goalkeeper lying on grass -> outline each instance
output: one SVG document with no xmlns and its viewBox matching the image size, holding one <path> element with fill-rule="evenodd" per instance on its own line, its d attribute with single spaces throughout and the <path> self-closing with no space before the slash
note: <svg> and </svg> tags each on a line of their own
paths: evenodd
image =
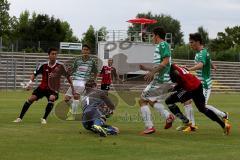
<svg viewBox="0 0 240 160">
<path fill-rule="evenodd" d="M 106 118 L 107 118 L 112 114 L 115 107 L 111 100 L 107 97 L 107 93 L 104 91 L 99 90 L 96 88 L 97 86 L 96 82 L 93 80 L 88 80 L 85 85 L 85 93 L 82 102 L 83 110 L 82 123 L 85 129 L 93 131 L 93 132 L 98 134 L 103 137 L 105 137 L 108 135 L 115 135 L 119 133 L 119 129 L 116 127 L 111 126 L 106 124 Z"/>
</svg>

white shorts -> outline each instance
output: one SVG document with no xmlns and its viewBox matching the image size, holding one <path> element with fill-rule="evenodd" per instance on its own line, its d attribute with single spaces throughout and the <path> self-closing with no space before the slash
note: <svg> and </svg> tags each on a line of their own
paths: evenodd
<svg viewBox="0 0 240 160">
<path fill-rule="evenodd" d="M 153 102 L 157 101 L 158 102 L 163 102 L 165 100 L 169 93 L 169 89 L 172 88 L 172 83 L 164 83 L 160 84 L 153 81 L 152 81 L 143 91 L 141 95 L 141 98 L 144 100 L 149 100 Z"/>
<path fill-rule="evenodd" d="M 208 104 L 208 102 L 211 92 L 211 88 L 208 89 L 204 88 L 203 87 L 203 92 L 205 99 L 205 104 Z"/>
<path fill-rule="evenodd" d="M 76 93 L 80 95 L 82 94 L 85 88 L 86 81 L 82 80 L 73 80 L 73 86 L 74 88 Z M 65 95 L 72 97 L 73 95 L 72 96 L 72 91 L 71 87 L 69 87 Z"/>
</svg>

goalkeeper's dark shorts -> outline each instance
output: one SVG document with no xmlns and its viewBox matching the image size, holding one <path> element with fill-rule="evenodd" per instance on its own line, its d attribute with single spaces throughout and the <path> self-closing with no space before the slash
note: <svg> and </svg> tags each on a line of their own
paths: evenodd
<svg viewBox="0 0 240 160">
<path fill-rule="evenodd" d="M 55 100 L 57 100 L 59 96 L 59 94 L 49 89 L 43 89 L 39 87 L 35 89 L 32 93 L 33 96 L 34 94 L 37 98 L 37 100 L 42 98 L 45 97 L 49 100 L 50 96 L 53 95 L 55 96 Z"/>
</svg>

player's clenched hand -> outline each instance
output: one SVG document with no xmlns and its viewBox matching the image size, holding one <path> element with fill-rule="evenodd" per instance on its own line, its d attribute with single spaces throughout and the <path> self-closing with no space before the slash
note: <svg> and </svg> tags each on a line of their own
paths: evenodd
<svg viewBox="0 0 240 160">
<path fill-rule="evenodd" d="M 146 68 L 144 65 L 140 64 L 139 66 L 140 70 L 144 70 L 145 72 Z"/>
<path fill-rule="evenodd" d="M 149 72 L 145 75 L 144 79 L 149 83 L 153 80 L 154 76 L 155 73 L 151 72 Z"/>
<path fill-rule="evenodd" d="M 30 80 L 30 81 L 26 83 L 25 89 L 27 90 L 31 90 L 33 86 L 33 84 L 34 84 L 32 80 Z"/>
</svg>

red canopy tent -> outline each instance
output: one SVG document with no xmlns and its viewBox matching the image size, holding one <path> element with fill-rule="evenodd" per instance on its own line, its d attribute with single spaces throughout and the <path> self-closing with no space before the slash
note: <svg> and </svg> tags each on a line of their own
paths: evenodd
<svg viewBox="0 0 240 160">
<path fill-rule="evenodd" d="M 142 33 L 143 25 L 146 24 L 153 24 L 157 23 L 157 20 L 144 18 L 134 18 L 136 19 L 131 19 L 126 22 L 128 22 L 134 24 L 141 24 L 141 41 L 142 39 Z"/>
<path fill-rule="evenodd" d="M 127 21 L 127 22 L 135 24 L 152 24 L 157 23 L 157 21 L 153 19 L 141 18 L 134 18 L 136 19 L 131 19 Z"/>
</svg>

